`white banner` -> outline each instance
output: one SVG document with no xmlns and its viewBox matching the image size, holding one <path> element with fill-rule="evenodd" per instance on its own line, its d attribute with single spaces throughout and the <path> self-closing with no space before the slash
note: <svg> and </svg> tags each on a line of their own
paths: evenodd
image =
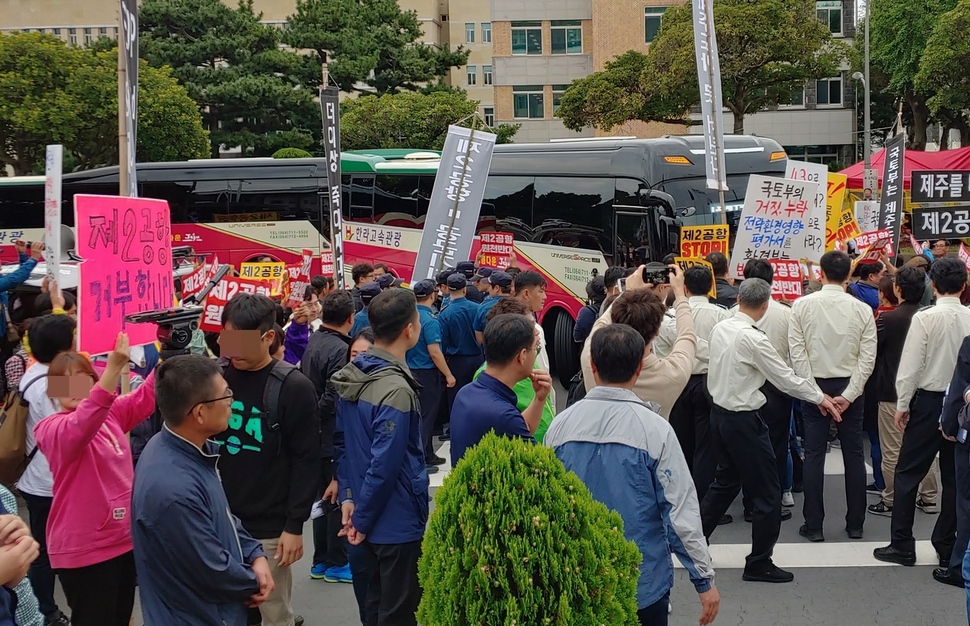
<svg viewBox="0 0 970 626">
<path fill-rule="evenodd" d="M 127 196 L 137 197 L 136 151 L 137 146 L 138 76 L 139 49 L 138 30 L 138 9 L 136 0 L 121 0 L 120 8 L 122 19 L 122 26 L 120 34 L 123 45 L 123 61 L 125 69 L 125 92 L 127 148 L 127 162 L 119 165 L 127 170 L 128 182 Z M 122 53 L 120 45 L 118 54 Z"/>
<path fill-rule="evenodd" d="M 47 275 L 52 280 L 60 280 L 61 240 L 62 208 L 62 181 L 63 149 L 62 145 L 48 145 L 46 150 L 44 215 L 45 225 L 44 233 L 45 247 L 44 253 Z"/>
<path fill-rule="evenodd" d="M 749 180 L 731 259 L 731 270 L 735 277 L 741 278 L 744 265 L 749 259 L 780 260 L 798 261 L 808 259 L 817 263 L 824 252 L 825 230 L 824 204 L 820 214 L 814 201 L 820 187 L 816 183 L 756 175 L 751 175 Z"/>
<path fill-rule="evenodd" d="M 694 0 L 693 5 L 693 24 L 696 60 L 705 140 L 705 149 L 706 185 L 708 189 L 728 191 L 723 141 L 723 107 L 721 89 L 721 79 L 718 52 L 713 19 L 713 0 Z"/>
<path fill-rule="evenodd" d="M 491 160 L 497 135 L 452 125 L 445 140 L 424 226 L 411 281 L 413 283 L 426 278 L 434 279 L 436 273 L 447 267 L 455 267 L 458 262 L 469 260 L 473 240 L 475 236 Z"/>
<path fill-rule="evenodd" d="M 874 201 L 858 201 L 854 203 L 854 211 L 860 230 L 864 233 L 878 230 L 879 224 L 879 203 Z"/>
</svg>

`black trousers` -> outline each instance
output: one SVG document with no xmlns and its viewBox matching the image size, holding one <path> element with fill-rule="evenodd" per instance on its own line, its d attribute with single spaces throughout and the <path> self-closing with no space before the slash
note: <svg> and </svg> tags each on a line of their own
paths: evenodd
<svg viewBox="0 0 970 626">
<path fill-rule="evenodd" d="M 638 610 L 638 619 L 640 626 L 668 626 L 668 622 L 669 592 L 660 599 L 654 603 Z"/>
<path fill-rule="evenodd" d="M 954 464 L 956 484 L 955 510 L 956 514 L 956 539 L 951 554 L 949 570 L 950 576 L 958 580 L 963 580 L 963 562 L 970 538 L 970 450 L 966 445 L 954 444 Z"/>
<path fill-rule="evenodd" d="M 768 428 L 769 436 L 774 454 L 780 485 L 784 486 L 787 481 L 788 467 L 787 463 L 791 433 L 791 426 L 793 399 L 779 390 L 767 381 L 760 391 L 765 395 L 766 404 L 760 408 L 760 412 Z"/>
<path fill-rule="evenodd" d="M 40 612 L 47 617 L 59 611 L 54 595 L 55 583 L 55 572 L 51 567 L 47 550 L 46 533 L 46 527 L 53 499 L 46 497 L 20 492 L 28 507 L 30 532 L 40 547 L 39 557 L 30 565 L 28 576 L 35 594 L 38 600 Z"/>
<path fill-rule="evenodd" d="M 421 591 L 418 580 L 418 563 L 421 553 L 421 541 L 402 544 L 373 544 L 365 541 L 362 545 L 365 549 L 372 568 L 367 591 L 365 613 L 366 621 L 364 626 L 416 626 L 417 622 L 415 614 L 421 599 Z"/>
<path fill-rule="evenodd" d="M 703 499 L 714 478 L 717 461 L 713 448 L 710 424 L 711 400 L 707 387 L 707 376 L 702 374 L 691 376 L 684 390 L 671 408 L 670 423 L 678 439 L 691 472 L 699 500 Z"/>
<path fill-rule="evenodd" d="M 767 427 L 758 411 L 732 412 L 713 404 L 711 414 L 712 441 L 717 458 L 715 482 L 711 484 L 701 504 L 701 514 L 705 536 L 709 539 L 721 518 L 742 489 L 751 501 L 753 521 L 752 526 L 752 549 L 746 560 L 746 568 L 755 569 L 769 561 L 778 538 L 781 524 L 781 491 Z"/>
<path fill-rule="evenodd" d="M 464 386 L 472 382 L 475 373 L 479 367 L 483 364 L 484 360 L 483 355 L 477 355 L 467 356 L 455 355 L 446 357 L 446 361 L 452 373 L 456 380 L 456 385 L 447 390 L 448 406 L 449 415 L 458 391 Z"/>
<path fill-rule="evenodd" d="M 444 378 L 438 369 L 415 369 L 411 372 L 421 387 L 418 393 L 418 399 L 421 417 L 421 432 L 426 460 L 434 456 L 433 440 L 434 426 L 446 388 Z"/>
<path fill-rule="evenodd" d="M 895 472 L 894 499 L 891 527 L 891 544 L 900 550 L 915 551 L 913 531 L 915 508 L 920 483 L 939 452 L 941 481 L 940 512 L 931 539 L 935 549 L 942 560 L 950 560 L 956 538 L 957 527 L 956 504 L 956 480 L 953 444 L 942 437 L 939 427 L 939 420 L 942 410 L 944 393 L 918 390 L 910 404 L 910 417 L 906 427 Z M 915 478 L 921 467 L 922 475 Z"/>
<path fill-rule="evenodd" d="M 864 396 L 860 396 L 843 414 L 841 422 L 836 422 L 829 416 L 823 416 L 817 406 L 807 402 L 801 402 L 804 432 L 804 447 L 805 457 L 803 470 L 804 494 L 805 500 L 803 510 L 805 524 L 809 530 L 822 530 L 824 517 L 824 468 L 828 436 L 831 426 L 835 424 L 845 467 L 845 489 L 847 505 L 846 530 L 863 530 L 867 506 L 866 493 L 867 474 L 864 461 L 863 426 Z M 821 390 L 832 397 L 839 396 L 848 384 L 848 379 L 815 379 Z"/>
<path fill-rule="evenodd" d="M 323 564 L 329 567 L 342 567 L 348 563 L 347 552 L 348 545 L 346 539 L 337 535 L 342 527 L 341 512 L 339 506 L 328 514 L 312 521 L 314 549 L 313 558 L 313 565 Z M 321 458 L 321 480 L 320 496 L 325 491 L 334 477 L 333 472 L 333 459 L 329 457 Z"/>
<path fill-rule="evenodd" d="M 133 611 L 135 588 L 135 566 L 133 552 L 129 552 L 108 561 L 85 567 L 73 569 L 61 569 L 57 571 L 71 611 L 71 625 L 76 626 L 128 626 Z"/>
</svg>

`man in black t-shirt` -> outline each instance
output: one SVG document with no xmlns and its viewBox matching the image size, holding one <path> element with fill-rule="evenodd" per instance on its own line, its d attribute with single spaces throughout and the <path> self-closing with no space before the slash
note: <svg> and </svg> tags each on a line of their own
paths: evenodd
<svg viewBox="0 0 970 626">
<path fill-rule="evenodd" d="M 229 360 L 224 376 L 234 394 L 229 428 L 215 439 L 221 444 L 219 468 L 224 488 L 232 511 L 251 535 L 261 542 L 277 587 L 260 609 L 263 626 L 293 626 L 295 622 L 291 606 L 292 580 L 290 566 L 303 556 L 302 531 L 318 493 L 320 440 L 320 429 L 314 385 L 294 367 L 271 358 L 270 348 L 275 336 L 274 326 L 277 305 L 267 297 L 253 294 L 237 294 L 225 307 L 222 318 L 223 328 L 219 341 L 221 354 Z"/>
</svg>

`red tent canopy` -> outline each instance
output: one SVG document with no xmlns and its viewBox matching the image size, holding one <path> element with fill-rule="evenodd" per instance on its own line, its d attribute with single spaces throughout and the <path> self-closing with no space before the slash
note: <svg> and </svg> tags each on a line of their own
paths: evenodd
<svg viewBox="0 0 970 626">
<path fill-rule="evenodd" d="M 914 170 L 970 170 L 970 147 L 957 149 L 933 152 L 927 152 L 906 150 L 904 168 L 904 189 L 910 189 L 911 175 Z M 848 176 L 848 189 L 863 189 L 863 182 L 864 162 L 859 162 L 840 172 Z M 873 154 L 872 161 L 872 167 L 876 169 L 881 189 L 884 165 L 885 149 Z"/>
</svg>

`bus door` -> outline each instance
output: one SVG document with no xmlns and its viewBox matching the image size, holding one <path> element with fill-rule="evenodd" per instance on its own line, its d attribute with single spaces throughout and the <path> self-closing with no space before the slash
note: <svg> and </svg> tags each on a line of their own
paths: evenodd
<svg viewBox="0 0 970 626">
<path fill-rule="evenodd" d="M 614 215 L 614 252 L 612 265 L 623 267 L 635 267 L 655 259 L 655 247 L 652 242 L 650 216 L 644 209 L 632 206 L 617 206 Z"/>
</svg>

